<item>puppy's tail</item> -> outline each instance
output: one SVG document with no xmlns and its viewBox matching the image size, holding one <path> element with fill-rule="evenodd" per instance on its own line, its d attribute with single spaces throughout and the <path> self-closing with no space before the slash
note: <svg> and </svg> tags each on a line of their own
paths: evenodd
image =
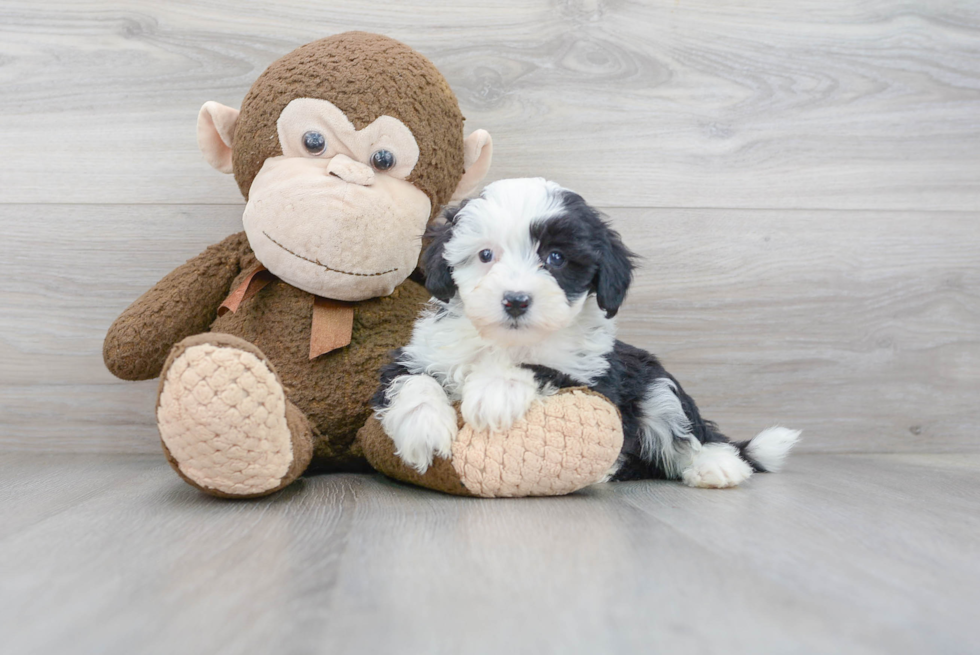
<svg viewBox="0 0 980 655">
<path fill-rule="evenodd" d="M 733 443 L 738 449 L 741 456 L 758 472 L 776 472 L 781 468 L 790 450 L 799 440 L 802 431 L 776 426 L 764 430 L 751 440 Z"/>
</svg>

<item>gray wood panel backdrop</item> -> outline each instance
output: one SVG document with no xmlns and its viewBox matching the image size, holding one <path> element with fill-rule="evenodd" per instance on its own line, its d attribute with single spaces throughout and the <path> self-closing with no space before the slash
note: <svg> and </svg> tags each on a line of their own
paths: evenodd
<svg viewBox="0 0 980 655">
<path fill-rule="evenodd" d="M 553 178 L 605 209 L 645 262 L 620 321 L 623 339 L 657 352 L 723 429 L 740 438 L 776 421 L 806 430 L 802 450 L 832 452 L 977 450 L 980 415 L 980 2 L 944 0 L 895 1 L 815 0 L 728 2 L 577 0 L 267 2 L 1 1 L 0 12 L 0 448 L 34 451 L 157 452 L 152 413 L 155 383 L 120 383 L 101 364 L 101 342 L 107 327 L 124 307 L 169 270 L 239 227 L 242 201 L 232 180 L 209 169 L 197 151 L 194 124 L 199 106 L 209 98 L 237 107 L 252 81 L 271 61 L 304 42 L 349 29 L 383 32 L 417 47 L 443 70 L 461 100 L 469 130 L 486 127 L 496 139 L 492 179 L 529 175 Z"/>
</svg>

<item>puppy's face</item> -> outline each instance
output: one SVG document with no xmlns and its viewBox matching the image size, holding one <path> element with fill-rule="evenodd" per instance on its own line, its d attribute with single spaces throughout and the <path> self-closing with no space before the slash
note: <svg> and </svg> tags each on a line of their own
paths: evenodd
<svg viewBox="0 0 980 655">
<path fill-rule="evenodd" d="M 503 345 L 520 345 L 536 343 L 573 322 L 590 295 L 595 293 L 599 306 L 612 318 L 623 301 L 632 276 L 631 254 L 623 245 L 620 238 L 581 197 L 543 178 L 501 180 L 486 187 L 481 196 L 446 212 L 447 222 L 428 233 L 432 240 L 423 258 L 429 292 L 444 302 L 458 296 L 466 315 L 484 338 Z"/>
</svg>

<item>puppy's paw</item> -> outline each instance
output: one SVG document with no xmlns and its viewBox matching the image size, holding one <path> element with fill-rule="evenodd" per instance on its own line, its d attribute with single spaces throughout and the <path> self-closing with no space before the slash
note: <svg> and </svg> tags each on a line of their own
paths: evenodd
<svg viewBox="0 0 980 655">
<path fill-rule="evenodd" d="M 738 455 L 734 446 L 726 443 L 703 444 L 699 452 L 695 454 L 691 465 L 681 472 L 681 479 L 687 486 L 705 488 L 723 488 L 734 487 L 748 479 L 752 474 L 752 467 Z"/>
<path fill-rule="evenodd" d="M 387 435 L 392 439 L 398 456 L 422 475 L 431 464 L 435 455 L 447 459 L 451 457 L 452 444 L 458 431 L 456 413 L 444 391 L 435 379 L 425 375 L 413 375 L 397 378 L 388 390 L 389 406 L 378 412 L 378 417 Z"/>
<path fill-rule="evenodd" d="M 451 429 L 446 425 L 439 422 L 439 418 L 431 408 L 420 408 L 413 417 L 414 420 L 402 425 L 396 432 L 391 435 L 396 447 L 396 453 L 403 461 L 423 475 L 432 463 L 435 455 L 448 460 L 451 456 L 451 448 L 456 435 L 456 428 Z"/>
<path fill-rule="evenodd" d="M 508 430 L 518 419 L 522 418 L 539 394 L 538 387 L 531 372 L 525 369 L 513 368 L 508 370 L 489 373 L 474 373 L 467 377 L 462 390 L 461 414 L 466 422 L 477 430 L 489 429 L 496 431 Z"/>
</svg>

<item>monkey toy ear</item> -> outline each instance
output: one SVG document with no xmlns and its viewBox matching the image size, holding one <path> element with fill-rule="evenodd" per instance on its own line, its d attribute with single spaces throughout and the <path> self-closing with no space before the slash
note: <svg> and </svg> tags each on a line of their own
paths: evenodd
<svg viewBox="0 0 980 655">
<path fill-rule="evenodd" d="M 197 125 L 197 138 L 199 147 L 207 162 L 214 168 L 223 173 L 233 173 L 232 156 L 235 128 L 240 111 L 213 101 L 208 101 L 202 107 L 199 113 Z"/>
<path fill-rule="evenodd" d="M 490 134 L 486 131 L 481 129 L 475 131 L 464 140 L 464 173 L 451 199 L 452 202 L 457 202 L 465 198 L 477 189 L 489 170 L 492 158 L 492 140 Z"/>
<path fill-rule="evenodd" d="M 423 238 L 428 244 L 422 256 L 422 266 L 425 277 L 425 287 L 433 297 L 447 303 L 455 295 L 457 288 L 452 276 L 452 270 L 444 256 L 445 245 L 451 239 L 454 226 L 452 218 L 459 208 L 447 209 L 444 215 L 447 219 L 444 223 L 431 225 L 427 230 Z"/>
</svg>

